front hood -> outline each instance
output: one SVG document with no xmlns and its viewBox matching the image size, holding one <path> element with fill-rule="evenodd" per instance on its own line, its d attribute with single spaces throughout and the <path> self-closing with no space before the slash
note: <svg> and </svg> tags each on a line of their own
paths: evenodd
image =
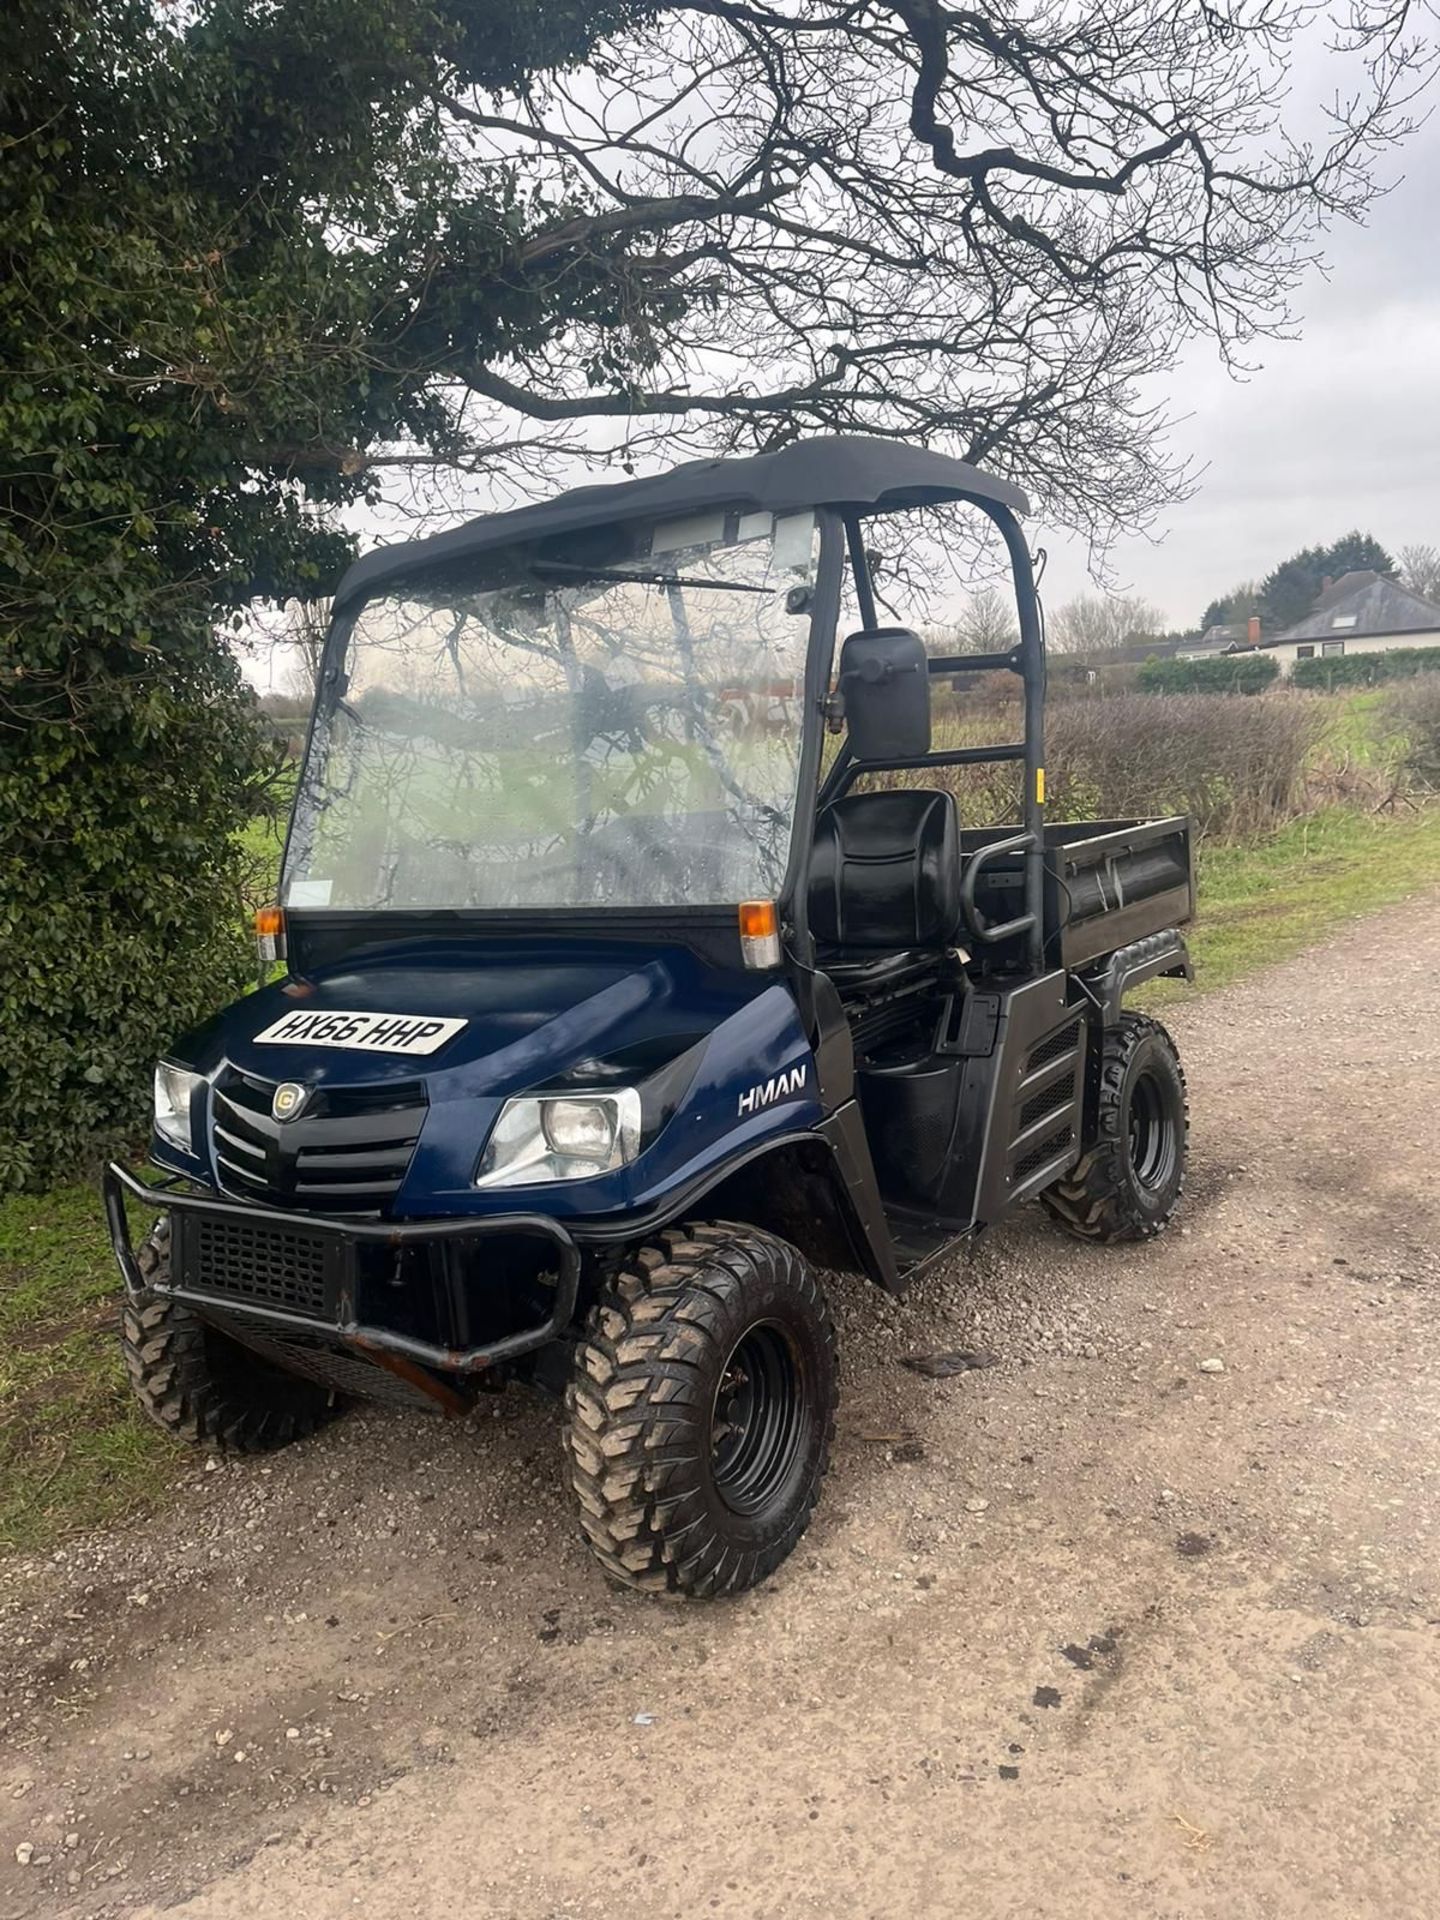
<svg viewBox="0 0 1440 1920">
<path fill-rule="evenodd" d="M 249 995 L 182 1043 L 174 1057 L 208 1076 L 227 1063 L 262 1079 L 328 1087 L 426 1081 L 430 1101 L 520 1090 L 556 1077 L 585 1077 L 583 1070 L 621 1056 L 656 1063 L 707 1033 L 752 995 L 756 987 L 703 970 L 691 954 L 674 950 L 653 956 L 596 955 L 562 961 L 504 956 L 482 963 L 390 963 L 342 969 L 308 981 L 287 981 Z M 292 1013 L 410 1016 L 466 1023 L 434 1051 L 425 1055 L 256 1039 Z"/>
<path fill-rule="evenodd" d="M 669 1189 L 695 1185 L 708 1169 L 772 1136 L 813 1124 L 821 1111 L 809 1048 L 790 990 L 773 976 L 714 970 L 687 949 L 602 948 L 599 942 L 556 958 L 554 950 L 438 948 L 428 953 L 391 954 L 257 991 L 181 1043 L 170 1056 L 213 1082 L 196 1109 L 195 1152 L 186 1156 L 160 1142 L 151 1151 L 159 1163 L 193 1175 L 198 1160 L 209 1182 L 234 1193 L 221 1165 L 212 1106 L 223 1098 L 232 1104 L 236 1075 L 273 1086 L 286 1081 L 332 1095 L 384 1088 L 380 1101 L 361 1100 L 360 1111 L 420 1113 L 418 1140 L 386 1172 L 387 1186 L 364 1201 L 400 1219 L 539 1208 L 558 1217 L 654 1208 Z M 476 1160 L 507 1097 L 535 1088 L 619 1082 L 667 1089 L 655 1107 L 656 1129 L 633 1162 L 611 1173 L 513 1190 L 475 1188 Z M 249 1114 L 250 1146 L 226 1144 L 252 1156 L 265 1181 L 260 1197 L 324 1209 L 320 1166 L 307 1176 L 298 1156 L 313 1149 L 333 1172 L 334 1151 L 318 1134 L 331 1118 L 304 1108 L 289 1121 L 274 1117 L 262 1083 L 239 1102 Z M 391 1054 L 318 1044 L 271 1044 L 257 1037 L 298 1010 L 322 1014 L 390 1015 L 465 1022 L 429 1055 Z M 665 1079 L 672 1060 L 684 1083 Z"/>
</svg>

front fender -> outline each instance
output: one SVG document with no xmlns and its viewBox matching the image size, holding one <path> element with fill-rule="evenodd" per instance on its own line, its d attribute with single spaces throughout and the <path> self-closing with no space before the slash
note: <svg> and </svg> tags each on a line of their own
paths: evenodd
<svg viewBox="0 0 1440 1920">
<path fill-rule="evenodd" d="M 474 1169 L 507 1095 L 524 1087 L 451 1099 L 434 1096 L 393 1211 L 401 1219 L 510 1210 L 518 1205 L 569 1221 L 622 1213 L 652 1215 L 664 1210 L 667 1195 L 713 1180 L 739 1155 L 785 1134 L 815 1128 L 823 1118 L 814 1059 L 793 996 L 777 983 L 728 1013 L 698 1047 L 694 1076 L 670 1118 L 629 1167 L 587 1179 L 530 1185 L 518 1190 L 473 1187 Z"/>
<path fill-rule="evenodd" d="M 679 1222 L 699 1218 L 742 1221 L 784 1238 L 820 1267 L 862 1272 L 893 1295 L 904 1291 L 893 1241 L 884 1214 L 858 1108 L 852 1103 L 810 1132 L 786 1132 L 754 1143 L 704 1170 L 696 1179 L 669 1188 L 648 1211 L 615 1220 L 594 1219 L 570 1223 L 578 1241 L 594 1246 L 634 1245 Z"/>
</svg>

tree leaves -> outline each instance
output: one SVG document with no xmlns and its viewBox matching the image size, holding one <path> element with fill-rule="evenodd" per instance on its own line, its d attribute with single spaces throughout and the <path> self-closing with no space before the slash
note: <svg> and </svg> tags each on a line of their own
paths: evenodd
<svg viewBox="0 0 1440 1920">
<path fill-rule="evenodd" d="M 143 0 L 17 0 L 0 18 L 0 361 L 13 373 L 0 398 L 0 912 L 0 1161 L 10 1179 L 44 1180 L 143 1124 L 153 1058 L 245 984 L 236 834 L 267 761 L 254 707 L 218 623 L 256 598 L 312 597 L 342 570 L 353 545 L 334 512 L 374 488 L 367 455 L 378 441 L 442 440 L 451 418 L 430 387 L 459 340 L 520 351 L 553 326 L 558 297 L 519 288 L 507 299 L 497 277 L 513 251 L 507 175 L 491 203 L 458 184 L 429 95 L 440 60 L 494 75 L 522 60 L 578 58 L 621 8 L 458 8 L 395 0 L 207 0 L 180 20 Z"/>
</svg>

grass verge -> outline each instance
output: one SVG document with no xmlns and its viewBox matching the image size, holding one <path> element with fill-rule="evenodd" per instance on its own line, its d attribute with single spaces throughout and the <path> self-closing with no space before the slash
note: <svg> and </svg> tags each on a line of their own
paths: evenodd
<svg viewBox="0 0 1440 1920">
<path fill-rule="evenodd" d="M 1350 920 L 1378 910 L 1440 880 L 1440 805 L 1413 812 L 1375 815 L 1338 807 L 1291 823 L 1258 843 L 1202 850 L 1199 863 L 1199 911 L 1186 935 L 1196 964 L 1197 986 L 1207 990 L 1228 985 L 1252 970 L 1293 956 Z M 1153 1005 L 1189 991 L 1178 983 L 1160 982 L 1145 995 Z"/>
<path fill-rule="evenodd" d="M 95 1187 L 77 1183 L 40 1195 L 12 1196 L 0 1204 L 0 1549 L 45 1551 L 69 1532 L 110 1523 L 153 1506 L 182 1463 L 180 1454 L 141 1414 L 126 1385 L 117 1343 L 119 1283 Z"/>
<path fill-rule="evenodd" d="M 119 1285 L 94 1188 L 75 1184 L 41 1196 L 19 1196 L 0 1202 L 0 1549 L 45 1551 L 74 1531 L 112 1523 L 158 1504 L 186 1456 L 141 1417 L 126 1388 L 116 1334 Z M 1201 855 L 1201 914 L 1189 932 L 1201 988 L 1224 987 L 1260 966 L 1286 959 L 1351 920 L 1440 880 L 1440 810 L 1439 806 L 1392 818 L 1340 808 L 1297 822 L 1254 845 L 1216 848 Z M 1177 983 L 1160 982 L 1144 993 L 1155 1004 L 1189 991 Z"/>
</svg>

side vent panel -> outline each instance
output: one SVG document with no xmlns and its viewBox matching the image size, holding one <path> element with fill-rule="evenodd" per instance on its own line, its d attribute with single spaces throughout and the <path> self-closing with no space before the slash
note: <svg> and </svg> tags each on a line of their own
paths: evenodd
<svg viewBox="0 0 1440 1920">
<path fill-rule="evenodd" d="M 1010 1110 L 1009 1140 L 1005 1157 L 1006 1188 L 1015 1202 L 1043 1189 L 1075 1160 L 1081 1131 L 1085 1060 L 1085 1022 L 1078 1014 L 1030 1048 L 1015 1088 Z"/>
</svg>

